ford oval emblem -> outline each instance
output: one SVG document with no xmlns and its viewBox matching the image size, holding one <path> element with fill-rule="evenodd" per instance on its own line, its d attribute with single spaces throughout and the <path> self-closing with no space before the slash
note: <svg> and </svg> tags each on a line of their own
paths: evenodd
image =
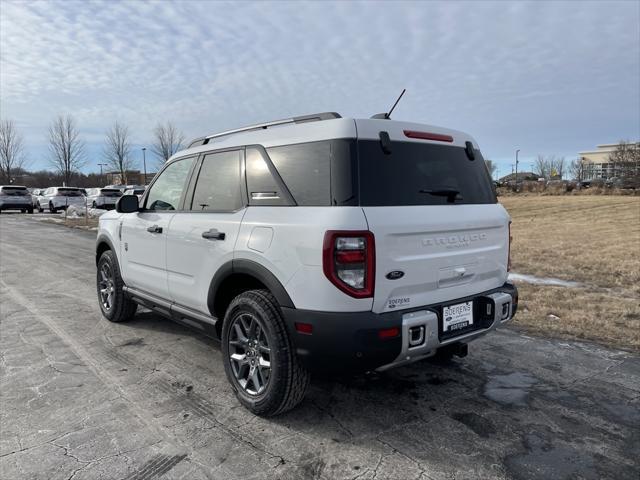
<svg viewBox="0 0 640 480">
<path fill-rule="evenodd" d="M 386 276 L 387 279 L 392 280 L 396 280 L 401 278 L 404 276 L 404 272 L 402 271 L 390 271 Z"/>
</svg>

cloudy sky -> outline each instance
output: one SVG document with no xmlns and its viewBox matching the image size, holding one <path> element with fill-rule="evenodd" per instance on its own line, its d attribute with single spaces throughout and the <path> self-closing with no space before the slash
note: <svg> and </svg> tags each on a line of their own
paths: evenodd
<svg viewBox="0 0 640 480">
<path fill-rule="evenodd" d="M 88 151 L 87 171 L 96 171 L 105 130 L 117 119 L 132 129 L 136 157 L 141 159 L 140 148 L 151 143 L 151 131 L 158 121 L 172 120 L 189 138 L 260 121 L 320 111 L 338 111 L 344 116 L 366 117 L 388 109 L 403 88 L 408 89 L 393 117 L 466 130 L 478 140 L 486 157 L 499 161 L 501 174 L 511 170 L 515 149 L 520 147 L 525 168 L 537 154 L 554 154 L 574 158 L 577 152 L 599 144 L 640 137 L 640 2 L 411 2 L 267 3 L 195 1 L 31 2 L 0 0 L 0 105 L 2 118 L 13 119 L 23 132 L 32 168 L 46 167 L 46 130 L 57 113 L 75 116 Z"/>
</svg>

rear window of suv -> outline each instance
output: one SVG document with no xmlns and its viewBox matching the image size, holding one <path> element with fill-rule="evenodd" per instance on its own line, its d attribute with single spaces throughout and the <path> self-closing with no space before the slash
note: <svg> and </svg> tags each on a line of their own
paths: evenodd
<svg viewBox="0 0 640 480">
<path fill-rule="evenodd" d="M 1 193 L 5 195 L 22 196 L 24 196 L 31 195 L 26 187 L 1 187 Z"/>
<path fill-rule="evenodd" d="M 59 188 L 58 191 L 58 195 L 63 196 L 71 197 L 82 196 L 83 194 L 79 189 L 75 189 Z"/>
<path fill-rule="evenodd" d="M 413 142 L 392 142 L 390 155 L 382 151 L 379 141 L 360 140 L 358 144 L 360 191 L 360 206 L 397 206 L 463 204 L 488 204 L 497 202 L 485 163 L 480 152 L 475 150 L 475 160 L 469 160 L 464 148 L 446 145 L 424 144 Z"/>
</svg>

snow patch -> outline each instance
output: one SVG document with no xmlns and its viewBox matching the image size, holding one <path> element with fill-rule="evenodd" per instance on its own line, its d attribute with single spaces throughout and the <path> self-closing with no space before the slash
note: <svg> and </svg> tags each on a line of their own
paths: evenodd
<svg viewBox="0 0 640 480">
<path fill-rule="evenodd" d="M 538 277 L 531 275 L 522 274 L 514 273 L 510 273 L 508 278 L 510 280 L 518 282 L 518 281 L 531 284 L 538 285 L 556 286 L 572 288 L 577 288 L 582 286 L 579 282 L 562 280 L 562 279 L 553 278 L 545 277 Z"/>
<path fill-rule="evenodd" d="M 96 218 L 107 212 L 107 210 L 90 208 L 85 210 L 85 207 L 78 207 L 73 205 L 68 207 L 66 213 L 68 218 L 77 218 L 84 217 L 87 213 L 89 218 Z"/>
</svg>

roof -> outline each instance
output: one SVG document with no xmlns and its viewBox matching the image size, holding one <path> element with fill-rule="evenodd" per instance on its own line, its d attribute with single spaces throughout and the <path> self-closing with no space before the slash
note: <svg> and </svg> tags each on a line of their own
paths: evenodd
<svg viewBox="0 0 640 480">
<path fill-rule="evenodd" d="M 232 148 L 248 145 L 261 145 L 266 148 L 277 146 L 326 140 L 352 138 L 379 139 L 380 130 L 388 132 L 392 141 L 427 142 L 439 144 L 444 142 L 409 138 L 404 134 L 403 130 L 415 130 L 452 136 L 453 140 L 445 144 L 465 147 L 465 141 L 471 141 L 477 149 L 477 143 L 468 135 L 460 131 L 429 125 L 386 119 L 360 119 L 336 117 L 315 119 L 304 121 L 295 121 L 295 119 L 315 117 L 312 115 L 281 121 L 270 122 L 201 137 L 192 143 L 208 138 L 208 143 L 203 145 L 195 145 L 184 150 L 177 152 L 170 160 L 190 154 L 196 154 L 214 149 Z M 329 114 L 315 114 L 316 117 Z"/>
</svg>

